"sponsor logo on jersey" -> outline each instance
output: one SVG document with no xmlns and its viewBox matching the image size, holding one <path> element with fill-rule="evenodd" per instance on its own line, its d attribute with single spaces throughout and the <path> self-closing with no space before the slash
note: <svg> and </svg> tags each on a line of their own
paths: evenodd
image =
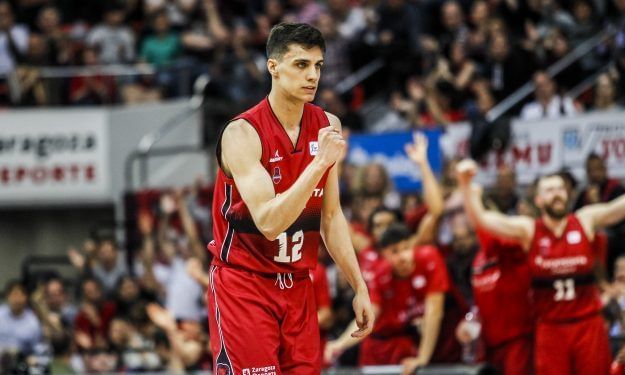
<svg viewBox="0 0 625 375">
<path fill-rule="evenodd" d="M 270 158 L 269 162 L 273 163 L 278 162 L 284 159 L 279 155 L 279 150 L 276 150 L 274 156 L 275 157 Z"/>
<path fill-rule="evenodd" d="M 412 280 L 412 284 L 415 289 L 419 289 L 423 288 L 426 284 L 426 278 L 420 275 L 415 277 Z"/>
<path fill-rule="evenodd" d="M 279 167 L 275 167 L 274 170 L 272 178 L 272 180 L 274 184 L 278 184 L 281 180 L 282 179 L 281 172 Z"/>
<path fill-rule="evenodd" d="M 260 367 L 244 368 L 242 371 L 242 375 L 275 375 L 276 373 L 276 366 L 272 365 L 268 366 Z"/>
<path fill-rule="evenodd" d="M 572 232 L 568 232 L 567 235 L 566 240 L 567 238 L 567 243 L 572 245 L 580 243 L 582 238 L 581 233 L 578 231 L 570 231 Z"/>
<path fill-rule="evenodd" d="M 588 257 L 581 255 L 577 256 L 571 257 L 563 257 L 550 259 L 546 259 L 538 255 L 535 259 L 535 264 L 545 269 L 553 270 L 574 268 L 578 266 L 584 266 L 588 264 Z"/>
<path fill-rule="evenodd" d="M 315 156 L 313 155 L 317 155 L 318 151 L 318 142 L 316 141 L 311 141 L 313 142 L 309 142 L 309 147 L 310 155 Z"/>
</svg>

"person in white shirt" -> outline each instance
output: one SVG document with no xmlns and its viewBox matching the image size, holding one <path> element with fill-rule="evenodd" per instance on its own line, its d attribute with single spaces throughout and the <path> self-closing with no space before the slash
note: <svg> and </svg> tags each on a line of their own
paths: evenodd
<svg viewBox="0 0 625 375">
<path fill-rule="evenodd" d="M 557 93 L 557 88 L 555 83 L 545 71 L 539 71 L 534 74 L 533 80 L 535 87 L 535 100 L 525 105 L 522 109 L 520 117 L 523 120 L 553 119 L 577 114 L 579 112 L 574 102 L 570 97 L 562 96 Z"/>
<path fill-rule="evenodd" d="M 5 291 L 7 298 L 7 303 L 0 306 L 0 354 L 4 351 L 18 351 L 26 355 L 28 355 L 32 353 L 36 344 L 42 342 L 42 331 L 40 323 L 36 316 L 28 307 L 28 294 L 24 285 L 15 281 L 10 281 L 7 285 Z"/>
<path fill-rule="evenodd" d="M 7 74 L 14 70 L 16 66 L 19 57 L 26 54 L 28 48 L 29 34 L 28 27 L 21 25 L 15 25 L 13 14 L 10 3 L 4 0 L 0 0 L 0 76 Z"/>
</svg>

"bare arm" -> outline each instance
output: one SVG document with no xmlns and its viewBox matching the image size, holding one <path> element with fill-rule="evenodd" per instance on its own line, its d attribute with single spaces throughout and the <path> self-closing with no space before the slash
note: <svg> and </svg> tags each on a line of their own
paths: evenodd
<svg viewBox="0 0 625 375">
<path fill-rule="evenodd" d="M 342 354 L 342 353 L 361 342 L 364 338 L 364 336 L 355 337 L 352 333 L 358 329 L 357 321 L 353 319 L 340 336 L 335 340 L 328 342 L 323 353 L 325 362 L 330 363 Z M 381 309 L 376 305 L 372 305 L 373 312 L 377 316 Z"/>
<path fill-rule="evenodd" d="M 523 216 L 508 216 L 494 211 L 486 210 L 483 205 L 480 190 L 471 184 L 472 179 L 478 168 L 473 160 L 464 160 L 458 164 L 457 171 L 459 186 L 462 193 L 465 209 L 470 219 L 475 225 L 499 236 L 516 240 L 522 243 L 525 249 L 529 249 L 529 245 L 534 233 L 534 226 L 533 219 Z"/>
<path fill-rule="evenodd" d="M 326 306 L 327 307 L 322 307 L 318 309 L 317 314 L 319 326 L 320 329 L 328 329 L 332 326 L 334 319 L 333 313 L 331 308 Z"/>
<path fill-rule="evenodd" d="M 250 212 L 256 226 L 267 239 L 274 240 L 294 222 L 304 209 L 309 198 L 328 167 L 336 161 L 345 143 L 338 132 L 329 127 L 319 130 L 319 150 L 314 159 L 290 188 L 281 194 L 276 196 L 271 178 L 260 162 L 262 151 L 262 147 L 258 135 L 251 125 L 243 120 L 237 120 L 229 125 L 224 131 L 222 139 L 222 165 L 225 171 L 230 172 L 244 201 Z"/>
<path fill-rule="evenodd" d="M 200 236 L 199 236 L 195 222 L 189 211 L 186 200 L 181 190 L 176 190 L 174 193 L 178 208 L 178 212 L 181 220 L 184 231 L 190 242 L 190 246 L 194 256 L 203 262 L 206 260 L 205 249 L 201 242 Z"/>
<path fill-rule="evenodd" d="M 419 347 L 419 360 L 424 364 L 429 363 L 437 342 L 444 313 L 444 301 L 445 295 L 441 291 L 440 292 L 428 294 L 425 299 L 425 311 Z"/>
<path fill-rule="evenodd" d="M 328 251 L 356 294 L 353 301 L 353 306 L 359 330 L 352 334 L 363 337 L 369 334 L 373 326 L 374 316 L 369 298 L 368 290 L 360 271 L 355 252 L 349 236 L 349 227 L 341 208 L 339 200 L 338 175 L 336 164 L 330 171 L 324 189 L 324 195 L 321 220 L 321 234 Z M 340 129 L 340 122 L 334 115 L 328 115 L 332 125 Z"/>
<path fill-rule="evenodd" d="M 417 164 L 421 172 L 422 178 L 424 200 L 428 208 L 428 213 L 420 224 L 416 234 L 412 240 L 417 244 L 426 244 L 435 242 L 438 221 L 443 212 L 444 204 L 442 192 L 435 176 L 432 170 L 427 157 L 428 142 L 426 137 L 422 134 L 414 133 L 414 144 L 406 146 L 406 152 L 410 159 Z"/>
<path fill-rule="evenodd" d="M 589 205 L 582 208 L 576 212 L 576 215 L 582 223 L 587 234 L 591 234 L 589 238 L 594 238 L 594 232 L 598 229 L 613 225 L 625 219 L 625 195 L 623 195 L 609 202 Z"/>
</svg>

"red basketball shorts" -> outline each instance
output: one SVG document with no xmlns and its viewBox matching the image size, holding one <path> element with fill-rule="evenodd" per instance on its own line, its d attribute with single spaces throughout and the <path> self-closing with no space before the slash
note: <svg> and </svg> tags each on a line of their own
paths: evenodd
<svg viewBox="0 0 625 375">
<path fill-rule="evenodd" d="M 400 364 L 403 359 L 411 357 L 416 357 L 417 353 L 417 346 L 412 338 L 406 335 L 400 335 L 387 338 L 377 338 L 370 336 L 363 340 L 360 347 L 359 360 L 359 365 L 362 366 Z"/>
<path fill-rule="evenodd" d="M 488 349 L 486 353 L 488 361 L 502 374 L 509 375 L 530 375 L 534 373 L 533 369 L 534 365 L 533 356 L 533 337 L 529 336 L 525 336 L 510 341 L 498 346 Z"/>
<path fill-rule="evenodd" d="M 272 277 L 234 268 L 212 265 L 210 271 L 210 283 L 207 295 L 207 303 L 209 310 L 210 345 L 214 360 L 214 370 L 216 375 L 227 375 L 320 374 L 320 341 L 314 293 L 311 281 L 307 274 L 297 278 L 277 280 L 276 275 Z"/>
<path fill-rule="evenodd" d="M 536 331 L 535 354 L 535 369 L 537 375 L 556 375 L 579 374 L 602 375 L 608 374 L 611 360 L 607 331 L 601 316 L 597 314 L 590 317 L 572 322 L 562 323 L 538 323 Z"/>
</svg>

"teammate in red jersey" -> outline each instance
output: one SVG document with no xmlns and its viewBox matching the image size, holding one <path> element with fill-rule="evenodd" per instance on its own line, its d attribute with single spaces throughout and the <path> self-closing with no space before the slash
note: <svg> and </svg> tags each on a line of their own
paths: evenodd
<svg viewBox="0 0 625 375">
<path fill-rule="evenodd" d="M 434 246 L 412 246 L 408 229 L 402 224 L 392 224 L 383 234 L 379 244 L 381 253 L 386 261 L 380 264 L 370 285 L 371 299 L 378 317 L 372 333 L 361 343 L 359 365 L 404 364 L 404 374 L 411 374 L 418 367 L 428 364 L 434 352 L 443 316 L 444 297 L 450 286 L 445 261 Z M 338 339 L 327 344 L 325 356 L 327 360 L 340 354 L 363 339 L 350 337 L 349 332 L 356 323 L 352 323 Z M 416 340 L 418 327 L 420 332 L 421 340 Z"/>
<path fill-rule="evenodd" d="M 500 238 L 478 227 L 477 232 L 480 249 L 473 261 L 471 282 L 475 304 L 478 308 L 481 319 L 481 336 L 485 345 L 486 360 L 497 368 L 499 372 L 505 375 L 524 375 L 533 373 L 533 339 L 534 323 L 530 297 L 530 275 L 525 252 L 519 242 Z M 457 335 L 461 342 L 466 342 L 472 339 L 465 321 L 458 326 Z M 465 202 L 465 209 L 471 222 L 475 225 L 476 220 L 472 208 Z M 501 306 L 505 306 L 505 313 L 502 314 Z"/>
<path fill-rule="evenodd" d="M 312 104 L 319 81 L 325 46 L 320 31 L 308 25 L 283 23 L 272 28 L 267 45 L 267 67 L 272 79 L 272 89 L 268 96 L 257 105 L 233 119 L 224 129 L 217 144 L 217 158 L 220 167 L 217 176 L 213 205 L 214 239 L 208 247 L 214 257 L 210 272 L 210 286 L 207 296 L 214 367 L 216 374 L 320 374 L 319 333 L 314 294 L 309 272 L 316 265 L 319 242 L 322 237 L 329 252 L 355 291 L 353 305 L 358 325 L 352 334 L 357 337 L 367 336 L 373 326 L 374 316 L 366 285 L 360 273 L 345 218 L 340 207 L 336 162 L 345 151 L 339 119 Z"/>
<path fill-rule="evenodd" d="M 427 158 L 428 140 L 425 136 L 416 133 L 413 138 L 414 142 L 406 151 L 411 159 L 417 166 L 422 177 L 423 199 L 428 211 L 419 224 L 416 231 L 410 238 L 411 245 L 435 244 L 438 222 L 444 210 L 444 202 L 441 190 Z M 373 278 L 378 264 L 381 258 L 377 247 L 382 235 L 391 224 L 402 221 L 402 216 L 400 212 L 381 205 L 375 209 L 369 216 L 367 226 L 371 236 L 371 240 L 367 247 L 357 250 L 358 261 L 364 278 L 367 283 Z"/>
<path fill-rule="evenodd" d="M 533 302 L 537 320 L 535 336 L 535 370 L 537 374 L 608 374 L 610 355 L 607 333 L 600 312 L 601 304 L 594 274 L 595 258 L 592 243 L 597 229 L 611 225 L 625 218 L 625 196 L 607 203 L 589 205 L 573 213 L 568 213 L 567 204 L 568 199 L 563 179 L 557 175 L 547 175 L 538 180 L 535 202 L 541 211 L 541 217 L 537 219 L 525 216 L 508 216 L 492 211 L 485 210 L 480 201 L 480 193 L 470 184 L 478 166 L 471 160 L 465 160 L 457 165 L 458 180 L 467 203 L 475 216 L 479 226 L 494 234 L 519 241 L 527 253 L 532 283 Z"/>
</svg>

